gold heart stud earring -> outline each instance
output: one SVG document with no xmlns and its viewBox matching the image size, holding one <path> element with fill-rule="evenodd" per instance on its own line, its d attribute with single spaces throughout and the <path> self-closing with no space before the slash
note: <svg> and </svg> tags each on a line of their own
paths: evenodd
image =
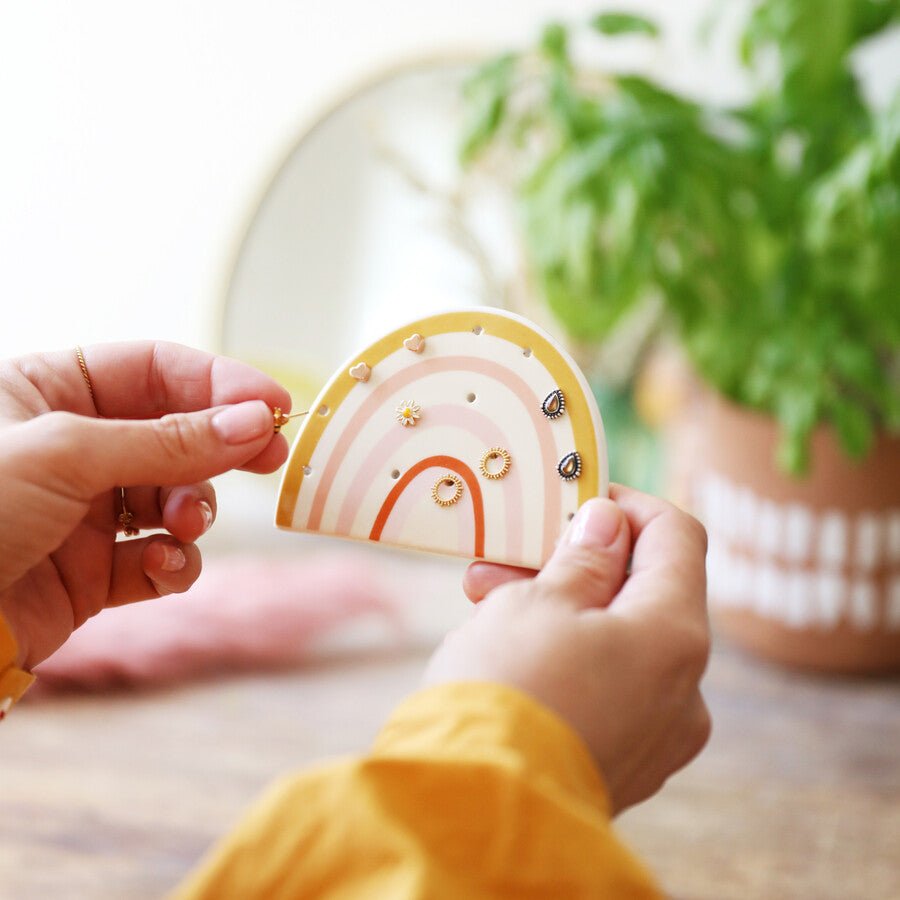
<svg viewBox="0 0 900 900">
<path fill-rule="evenodd" d="M 368 381 L 371 375 L 372 369 L 366 363 L 361 361 L 349 369 L 349 375 L 354 379 L 360 382 L 364 383 Z"/>
<path fill-rule="evenodd" d="M 425 347 L 425 340 L 423 336 L 417 333 L 416 333 L 403 341 L 404 348 L 416 353 L 421 353 Z"/>
</svg>

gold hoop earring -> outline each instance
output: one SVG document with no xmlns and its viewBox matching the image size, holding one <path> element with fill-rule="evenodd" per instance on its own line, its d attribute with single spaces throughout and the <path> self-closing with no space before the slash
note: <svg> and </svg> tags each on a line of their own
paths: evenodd
<svg viewBox="0 0 900 900">
<path fill-rule="evenodd" d="M 480 471 L 484 477 L 491 480 L 503 479 L 509 471 L 511 466 L 511 456 L 507 450 L 499 447 L 493 447 L 486 451 L 482 456 L 480 462 Z M 489 466 L 491 462 L 498 459 L 502 460 L 500 468 L 496 470 L 491 470 Z"/>
<path fill-rule="evenodd" d="M 433 499 L 436 504 L 442 507 L 448 507 L 454 505 L 461 499 L 463 492 L 463 481 L 456 475 L 451 473 L 447 473 L 437 480 L 432 488 L 431 494 Z M 440 489 L 445 486 L 453 487 L 453 492 L 451 496 L 447 497 L 441 495 Z"/>
</svg>

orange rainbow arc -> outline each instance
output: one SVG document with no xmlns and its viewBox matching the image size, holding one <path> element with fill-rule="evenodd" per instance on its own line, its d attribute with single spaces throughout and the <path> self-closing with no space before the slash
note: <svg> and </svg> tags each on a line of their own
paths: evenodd
<svg viewBox="0 0 900 900">
<path fill-rule="evenodd" d="M 474 522 L 475 528 L 473 554 L 474 558 L 483 558 L 485 530 L 483 499 L 476 475 L 465 463 L 451 456 L 438 455 L 421 460 L 406 471 L 391 491 L 379 510 L 368 539 L 376 542 L 380 541 L 383 530 L 398 500 L 416 476 L 430 468 L 438 467 L 451 470 L 463 478 L 472 495 Z"/>
</svg>

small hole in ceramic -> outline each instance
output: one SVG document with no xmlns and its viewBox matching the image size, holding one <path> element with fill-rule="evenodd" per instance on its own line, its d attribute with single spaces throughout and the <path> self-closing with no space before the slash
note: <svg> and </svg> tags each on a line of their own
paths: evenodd
<svg viewBox="0 0 900 900">
<path fill-rule="evenodd" d="M 572 521 L 574 519 L 575 513 L 570 512 L 567 516 L 568 521 Z"/>
<path fill-rule="evenodd" d="M 400 473 L 399 469 L 394 469 L 391 473 L 391 478 L 395 480 L 399 479 L 401 473 Z"/>
<path fill-rule="evenodd" d="M 475 325 L 477 326 L 473 327 L 472 332 L 476 335 L 480 335 L 482 334 L 484 330 L 482 326 L 478 325 Z"/>
<path fill-rule="evenodd" d="M 311 475 L 313 470 L 312 469 L 309 465 L 305 466 L 304 466 L 302 471 L 305 476 L 309 476 Z"/>
<path fill-rule="evenodd" d="M 471 393 L 468 393 L 466 398 L 469 403 L 473 403 L 475 402 L 477 398 L 475 393 L 473 392 L 469 392 Z"/>
<path fill-rule="evenodd" d="M 524 347 L 523 350 L 523 355 L 527 358 L 532 356 L 532 349 L 529 347 Z"/>
<path fill-rule="evenodd" d="M 317 410 L 319 416 L 327 416 L 329 413 L 329 407 L 324 404 Z"/>
</svg>

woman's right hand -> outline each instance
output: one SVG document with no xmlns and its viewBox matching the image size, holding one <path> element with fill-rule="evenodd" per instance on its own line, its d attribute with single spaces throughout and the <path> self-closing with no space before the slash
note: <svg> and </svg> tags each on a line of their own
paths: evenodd
<svg viewBox="0 0 900 900">
<path fill-rule="evenodd" d="M 85 348 L 84 357 L 93 389 L 91 393 L 74 351 L 28 356 L 0 363 L 0 608 L 19 646 L 18 666 L 30 669 L 57 649 L 79 625 L 104 608 L 186 590 L 200 574 L 200 553 L 194 542 L 211 524 L 215 511 L 215 494 L 207 479 L 233 468 L 272 473 L 288 455 L 285 437 L 274 433 L 273 407 L 290 410 L 290 395 L 269 377 L 240 362 L 172 344 L 144 342 L 101 345 Z M 120 542 L 121 487 L 136 527 L 162 532 Z"/>
<path fill-rule="evenodd" d="M 427 684 L 455 681 L 502 682 L 524 691 L 560 715 L 583 737 L 605 779 L 615 813 L 648 797 L 700 752 L 710 733 L 710 718 L 698 686 L 708 659 L 710 641 L 705 602 L 706 532 L 696 520 L 662 500 L 613 484 L 610 499 L 592 499 L 581 508 L 541 573 L 478 562 L 469 567 L 465 584 L 468 596 L 479 604 L 471 620 L 448 635 L 431 660 L 424 679 Z"/>
</svg>

